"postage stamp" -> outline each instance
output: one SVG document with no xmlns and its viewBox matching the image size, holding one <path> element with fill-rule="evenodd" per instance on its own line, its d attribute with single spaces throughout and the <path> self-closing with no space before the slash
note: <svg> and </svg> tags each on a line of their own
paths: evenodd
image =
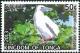
<svg viewBox="0 0 80 53">
<path fill-rule="evenodd" d="M 24 1 L 26 2 L 17 1 L 13 2 L 13 1 L 11 2 L 7 1 L 3 1 L 1 6 L 2 6 L 1 22 L 1 24 L 2 22 L 1 27 L 2 25 L 1 30 L 2 28 L 1 33 L 1 46 L 2 52 L 78 52 L 79 50 L 79 30 L 78 32 L 79 28 L 79 5 L 77 1 L 75 2 L 59 2 L 61 1 L 57 2 L 35 2 L 37 1 L 32 2 Z"/>
</svg>

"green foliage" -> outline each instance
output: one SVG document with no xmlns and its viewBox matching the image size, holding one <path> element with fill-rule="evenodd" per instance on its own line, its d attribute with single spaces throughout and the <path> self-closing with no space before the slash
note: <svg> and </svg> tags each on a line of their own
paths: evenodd
<svg viewBox="0 0 80 53">
<path fill-rule="evenodd" d="M 59 19 L 57 17 L 58 15 L 56 9 L 55 11 L 53 10 L 44 14 L 47 15 L 51 18 L 57 19 Z M 57 18 L 55 18 L 55 17 L 56 17 Z"/>
<path fill-rule="evenodd" d="M 12 35 L 8 38 L 10 38 L 9 41 L 11 44 L 19 44 L 24 45 L 25 43 L 31 45 L 37 43 L 38 43 L 39 38 L 35 29 L 34 25 L 29 22 L 25 22 L 24 24 L 16 24 L 14 28 L 13 27 L 13 31 L 9 34 Z"/>
<path fill-rule="evenodd" d="M 14 30 L 13 28 L 14 31 L 19 33 L 23 35 L 26 35 L 28 32 L 33 33 L 35 32 L 34 27 L 34 25 L 29 22 L 28 22 L 24 24 L 16 24 Z M 31 30 L 31 31 L 30 32 L 30 30 Z"/>
<path fill-rule="evenodd" d="M 9 36 L 9 43 L 12 44 L 17 45 L 15 44 L 22 45 L 36 45 L 40 43 L 40 40 L 39 42 L 40 38 L 35 29 L 34 25 L 29 22 L 25 22 L 24 24 L 16 24 L 13 30 L 10 34 L 12 36 Z M 53 44 L 61 46 L 60 47 L 60 48 L 65 49 L 71 49 L 71 42 L 72 38 L 71 40 L 72 34 L 72 30 L 73 32 L 72 27 L 68 26 L 61 26 L 60 28 L 60 32 L 57 38 L 56 37 L 53 41 L 49 41 L 47 45 L 53 45 Z"/>
<path fill-rule="evenodd" d="M 66 49 L 71 49 L 71 46 L 67 46 L 69 45 L 73 45 L 71 44 L 72 40 L 71 42 L 72 39 L 71 39 L 73 32 L 71 31 L 73 31 L 71 27 L 67 27 L 65 28 L 60 28 L 60 32 L 57 38 L 56 37 L 56 41 L 55 41 L 57 45 L 61 46 L 61 48 Z"/>
</svg>

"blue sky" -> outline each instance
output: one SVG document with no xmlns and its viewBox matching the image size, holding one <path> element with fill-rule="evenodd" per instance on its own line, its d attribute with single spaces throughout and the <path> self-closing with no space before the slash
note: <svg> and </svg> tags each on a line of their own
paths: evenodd
<svg viewBox="0 0 80 53">
<path fill-rule="evenodd" d="M 65 22 L 61 21 L 63 20 L 57 20 L 57 22 L 60 22 L 61 25 L 62 23 L 68 26 L 72 26 L 73 28 L 74 24 L 74 20 L 73 16 L 69 16 L 69 20 Z"/>
<path fill-rule="evenodd" d="M 69 21 L 66 21 L 65 24 L 69 26 L 74 26 L 74 20 L 73 16 L 69 16 Z"/>
</svg>

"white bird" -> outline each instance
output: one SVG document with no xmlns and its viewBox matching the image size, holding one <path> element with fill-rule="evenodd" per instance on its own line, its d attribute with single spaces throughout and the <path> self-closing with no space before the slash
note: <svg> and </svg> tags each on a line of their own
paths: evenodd
<svg viewBox="0 0 80 53">
<path fill-rule="evenodd" d="M 48 16 L 44 15 L 44 12 L 51 11 L 52 9 L 44 6 L 42 5 L 38 5 L 36 8 L 33 18 L 34 22 L 35 27 L 36 25 L 37 30 L 40 35 L 40 36 L 42 39 L 41 40 L 43 41 L 47 41 L 53 39 L 57 36 L 58 36 L 59 30 L 59 29 L 58 25 L 53 22 Z"/>
</svg>

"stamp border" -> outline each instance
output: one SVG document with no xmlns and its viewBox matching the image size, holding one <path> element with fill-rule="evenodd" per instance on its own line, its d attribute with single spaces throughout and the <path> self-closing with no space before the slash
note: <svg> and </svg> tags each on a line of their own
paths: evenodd
<svg viewBox="0 0 80 53">
<path fill-rule="evenodd" d="M 63 2 L 61 1 L 53 1 L 55 2 L 51 1 L 45 1 L 47 2 L 41 1 L 33 1 L 35 2 L 31 1 L 33 2 L 29 1 L 24 1 L 26 2 L 22 1 L 2 1 L 1 4 L 2 2 L 1 6 L 2 10 L 1 8 L 2 13 L 1 11 L 2 14 L 1 15 L 2 20 L 1 21 L 2 24 L 1 27 L 2 25 L 1 30 L 2 28 L 1 32 L 2 36 L 1 34 L 1 46 L 2 52 L 79 52 L 79 47 L 78 49 L 79 45 L 79 2 L 77 1 L 72 2 L 70 1 Z M 77 42 L 77 47 L 76 45 L 77 50 L 4 50 L 4 4 L 76 4 L 77 6 L 77 13 L 76 18 L 77 16 L 76 20 L 77 20 L 76 26 L 77 30 L 76 28 L 77 33 L 76 31 L 76 38 L 77 36 L 76 40 L 77 38 L 76 44 Z"/>
</svg>

